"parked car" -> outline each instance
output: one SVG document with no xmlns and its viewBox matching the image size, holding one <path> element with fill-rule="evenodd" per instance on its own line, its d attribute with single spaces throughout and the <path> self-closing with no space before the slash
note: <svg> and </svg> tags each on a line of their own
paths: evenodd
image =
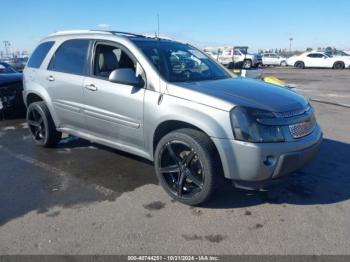
<svg viewBox="0 0 350 262">
<path fill-rule="evenodd" d="M 23 89 L 22 80 L 22 74 L 17 72 L 15 69 L 8 64 L 0 61 L 0 120 L 12 116 L 24 116 L 25 108 L 23 101 L 22 94 Z"/>
<path fill-rule="evenodd" d="M 262 64 L 266 66 L 287 66 L 287 58 L 274 53 L 265 53 L 261 54 L 262 58 Z"/>
<path fill-rule="evenodd" d="M 231 69 L 234 67 L 237 68 L 249 69 L 253 67 L 257 67 L 261 65 L 262 65 L 262 59 L 260 54 L 252 54 L 248 53 L 248 47 L 242 46 L 240 46 L 235 47 L 221 47 L 217 50 L 219 50 L 218 54 L 213 58 L 215 59 L 221 64 Z"/>
<path fill-rule="evenodd" d="M 21 72 L 24 68 L 28 60 L 28 57 L 21 57 L 17 58 L 9 58 L 2 61 L 5 62 L 10 65 L 17 71 Z"/>
<path fill-rule="evenodd" d="M 37 144 L 48 147 L 58 145 L 63 132 L 128 152 L 153 161 L 159 182 L 171 197 L 186 204 L 197 205 L 209 199 L 213 192 L 219 190 L 221 178 L 231 179 L 237 187 L 254 188 L 265 186 L 269 181 L 281 178 L 310 162 L 317 153 L 322 139 L 322 132 L 314 117 L 314 110 L 304 97 L 291 90 L 259 81 L 235 76 L 193 46 L 174 41 L 127 33 L 92 31 L 70 31 L 55 33 L 42 40 L 33 53 L 24 71 L 24 100 L 27 106 L 27 121 L 32 137 Z M 175 55 L 176 63 L 172 62 Z"/>
<path fill-rule="evenodd" d="M 287 62 L 288 65 L 293 66 L 300 69 L 308 67 L 319 68 L 329 68 L 340 69 L 349 68 L 350 64 L 350 60 L 348 57 L 332 56 L 328 55 L 324 52 L 307 52 L 303 54 L 298 56 L 293 56 L 288 59 Z"/>
</svg>

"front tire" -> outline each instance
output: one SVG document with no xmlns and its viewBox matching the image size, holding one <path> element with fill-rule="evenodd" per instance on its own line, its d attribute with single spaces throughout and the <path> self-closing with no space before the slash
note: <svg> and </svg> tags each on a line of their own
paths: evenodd
<svg viewBox="0 0 350 262">
<path fill-rule="evenodd" d="M 197 130 L 184 128 L 174 131 L 164 136 L 159 142 L 155 150 L 154 163 L 157 177 L 164 190 L 174 199 L 185 204 L 192 205 L 198 205 L 203 203 L 211 197 L 217 187 L 222 176 L 221 165 L 214 145 L 207 135 Z"/>
<path fill-rule="evenodd" d="M 55 125 L 48 109 L 44 102 L 34 102 L 28 106 L 27 113 L 27 121 L 30 132 L 34 141 L 38 144 L 45 147 L 53 147 L 57 145 L 61 139 L 62 133 L 57 131 Z"/>
<path fill-rule="evenodd" d="M 304 69 L 305 67 L 305 66 L 304 62 L 300 61 L 299 61 L 297 62 L 296 62 L 294 66 L 299 69 Z"/>
<path fill-rule="evenodd" d="M 244 60 L 243 64 L 242 68 L 243 66 L 243 69 L 250 69 L 252 66 L 252 61 L 248 59 Z"/>
<path fill-rule="evenodd" d="M 333 66 L 333 68 L 339 70 L 340 69 L 344 69 L 345 67 L 344 63 L 342 62 L 335 62 Z"/>
</svg>

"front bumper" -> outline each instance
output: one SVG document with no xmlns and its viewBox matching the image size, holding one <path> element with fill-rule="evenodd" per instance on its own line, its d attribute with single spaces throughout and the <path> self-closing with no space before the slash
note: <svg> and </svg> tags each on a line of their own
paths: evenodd
<svg viewBox="0 0 350 262">
<path fill-rule="evenodd" d="M 280 178 L 300 169 L 312 160 L 318 153 L 322 140 L 322 133 L 320 127 L 317 125 L 312 133 L 302 138 L 290 142 L 276 143 L 251 143 L 233 140 L 212 138 L 219 152 L 223 166 L 224 174 L 226 178 L 239 181 L 256 182 Z"/>
<path fill-rule="evenodd" d="M 22 96 L 22 82 L 16 82 L 8 84 L 4 86 L 0 86 L 0 119 L 6 118 L 8 116 L 24 116 L 25 110 L 25 108 Z"/>
</svg>

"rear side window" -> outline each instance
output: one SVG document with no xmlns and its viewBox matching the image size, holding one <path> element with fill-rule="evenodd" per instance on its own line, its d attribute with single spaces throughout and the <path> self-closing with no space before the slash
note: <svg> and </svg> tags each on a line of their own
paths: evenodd
<svg viewBox="0 0 350 262">
<path fill-rule="evenodd" d="M 90 41 L 86 39 L 76 39 L 74 40 L 69 40 L 63 43 L 58 49 L 54 55 L 51 61 L 48 69 L 50 70 L 67 73 L 82 75 L 86 74 L 87 64 L 87 55 Z"/>
<path fill-rule="evenodd" d="M 39 68 L 47 54 L 53 45 L 54 43 L 54 41 L 50 41 L 42 43 L 34 50 L 27 64 L 28 67 L 35 68 Z"/>
</svg>

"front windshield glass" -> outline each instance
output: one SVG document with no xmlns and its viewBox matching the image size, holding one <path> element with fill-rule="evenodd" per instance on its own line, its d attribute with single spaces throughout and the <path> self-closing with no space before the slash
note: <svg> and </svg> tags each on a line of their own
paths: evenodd
<svg viewBox="0 0 350 262">
<path fill-rule="evenodd" d="M 350 55 L 342 51 L 336 51 L 335 53 L 336 55 L 345 56 L 350 56 Z"/>
<path fill-rule="evenodd" d="M 155 67 L 164 79 L 170 82 L 189 82 L 211 80 L 224 79 L 232 77 L 222 68 L 209 58 L 203 53 L 189 45 L 168 41 L 152 41 L 134 40 L 135 44 L 139 47 L 150 61 Z"/>
<path fill-rule="evenodd" d="M 12 73 L 16 73 L 16 70 L 11 67 L 11 66 L 5 63 L 1 63 L 0 61 L 0 74 L 3 73 L 3 74 Z"/>
<path fill-rule="evenodd" d="M 248 55 L 247 49 L 245 48 L 238 48 L 242 54 L 246 55 L 247 53 Z"/>
</svg>

